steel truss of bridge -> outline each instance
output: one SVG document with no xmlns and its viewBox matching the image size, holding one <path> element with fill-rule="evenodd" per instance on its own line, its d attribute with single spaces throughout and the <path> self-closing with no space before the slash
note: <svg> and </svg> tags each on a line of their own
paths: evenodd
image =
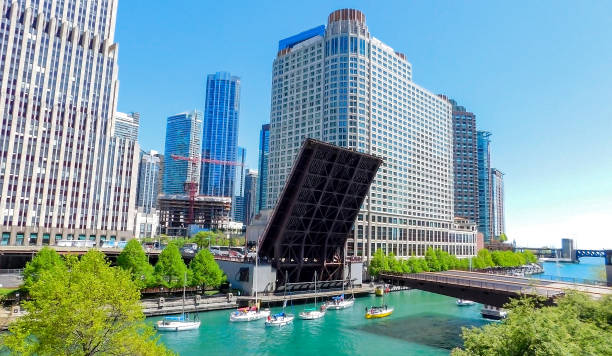
<svg viewBox="0 0 612 356">
<path fill-rule="evenodd" d="M 344 255 L 344 247 L 358 213 L 378 169 L 382 162 L 380 158 L 311 139 L 305 139 L 270 219 L 259 242 L 259 257 L 273 264 L 277 271 L 276 284 L 279 287 L 285 284 L 312 281 L 316 272 L 318 281 L 329 281 L 342 279 Z"/>
</svg>

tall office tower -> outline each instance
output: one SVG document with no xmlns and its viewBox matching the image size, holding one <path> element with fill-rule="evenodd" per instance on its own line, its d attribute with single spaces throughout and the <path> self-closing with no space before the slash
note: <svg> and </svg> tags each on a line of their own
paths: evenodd
<svg viewBox="0 0 612 356">
<path fill-rule="evenodd" d="M 161 160 L 160 156 L 157 151 L 151 150 L 149 153 L 143 152 L 142 151 L 139 170 L 137 206 L 142 208 L 145 213 L 150 213 L 152 210 L 157 208 L 157 197 L 160 192 L 159 185 L 160 166 Z"/>
<path fill-rule="evenodd" d="M 270 128 L 270 124 L 263 124 L 260 132 L 259 151 L 259 176 L 257 192 L 258 200 L 256 207 L 256 213 L 267 208 L 267 198 L 268 176 L 268 164 L 269 148 Z"/>
<path fill-rule="evenodd" d="M 138 162 L 138 143 L 111 135 L 117 103 L 118 86 L 117 45 L 114 41 L 117 0 L 1 1 L 0 52 L 0 112 L 2 117 L 0 136 L 0 218 L 3 244 L 54 244 L 56 239 L 127 239 L 132 237 Z"/>
<path fill-rule="evenodd" d="M 493 235 L 493 225 L 491 220 L 493 212 L 492 203 L 492 190 L 490 178 L 491 165 L 490 162 L 490 139 L 491 133 L 486 131 L 478 131 L 477 134 L 478 166 L 478 186 L 479 206 L 478 231 L 483 233 L 485 243 L 489 243 Z"/>
<path fill-rule="evenodd" d="M 492 216 L 493 234 L 494 237 L 499 237 L 503 233 L 505 233 L 505 219 L 504 196 L 504 190 L 503 177 L 504 173 L 499 170 L 495 168 L 491 168 L 491 176 L 492 198 L 492 208 L 493 212 Z"/>
<path fill-rule="evenodd" d="M 202 133 L 202 113 L 196 110 L 190 112 L 186 112 L 169 117 L 167 122 L 164 160 L 163 183 L 163 194 L 185 194 L 185 182 L 199 182 L 200 166 L 201 141 Z M 188 161 L 184 158 L 190 158 Z"/>
<path fill-rule="evenodd" d="M 232 198 L 232 208 L 231 215 L 233 220 L 239 222 L 244 222 L 245 218 L 244 193 L 244 184 L 246 169 L 246 149 L 242 147 L 237 147 L 237 156 L 235 173 L 234 188 L 234 192 Z"/>
<path fill-rule="evenodd" d="M 116 112 L 114 126 L 114 130 L 113 135 L 119 137 L 125 138 L 134 141 L 138 141 L 139 124 L 140 114 L 136 112 L 128 113 Z"/>
<path fill-rule="evenodd" d="M 474 114 L 466 110 L 464 106 L 460 106 L 453 100 L 449 100 L 453 107 L 453 134 L 454 188 L 454 216 L 465 218 L 475 223 L 478 222 L 479 204 L 478 197 L 478 171 L 477 140 L 476 119 Z"/>
<path fill-rule="evenodd" d="M 257 199 L 258 171 L 249 169 L 247 172 L 244 185 L 245 185 L 244 201 L 245 203 L 245 216 L 244 223 L 248 226 L 251 222 L 256 213 Z"/>
<path fill-rule="evenodd" d="M 237 154 L 237 145 L 239 114 L 240 90 L 240 79 L 225 72 L 219 72 L 208 75 L 206 87 L 206 96 L 204 114 L 204 125 L 202 145 L 202 157 L 211 161 L 202 163 L 200 186 L 200 193 L 209 196 L 218 196 L 233 197 Z"/>
<path fill-rule="evenodd" d="M 475 232 L 454 230 L 453 207 L 452 107 L 446 99 L 433 94 L 412 81 L 412 68 L 406 57 L 370 34 L 364 14 L 356 9 L 335 10 L 328 18 L 327 27 L 320 26 L 280 41 L 277 56 L 273 64 L 270 129 L 270 144 L 267 207 L 274 208 L 303 141 L 307 137 L 323 140 L 339 146 L 379 156 L 384 159 L 355 223 L 354 231 L 347 244 L 348 255 L 370 256 L 378 249 L 404 257 L 414 254 L 422 257 L 428 247 L 439 247 L 457 255 L 469 255 L 475 253 Z"/>
</svg>

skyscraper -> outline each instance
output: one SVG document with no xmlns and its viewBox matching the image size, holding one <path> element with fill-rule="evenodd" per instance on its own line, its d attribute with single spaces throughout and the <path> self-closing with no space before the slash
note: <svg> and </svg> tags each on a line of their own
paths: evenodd
<svg viewBox="0 0 612 356">
<path fill-rule="evenodd" d="M 485 243 L 489 243 L 493 235 L 493 225 L 491 220 L 493 212 L 492 209 L 492 190 L 490 178 L 491 178 L 490 147 L 490 139 L 491 133 L 486 131 L 477 131 L 478 169 L 478 185 L 479 207 L 478 230 L 483 233 Z"/>
<path fill-rule="evenodd" d="M 114 131 L 114 136 L 125 138 L 133 141 L 137 141 L 138 139 L 139 124 L 140 114 L 136 112 L 128 113 L 117 112 L 115 116 Z"/>
<path fill-rule="evenodd" d="M 359 151 L 383 157 L 385 162 L 380 168 L 355 223 L 354 233 L 347 243 L 348 255 L 370 256 L 378 249 L 401 256 L 423 255 L 428 247 L 440 247 L 455 255 L 469 255 L 475 253 L 475 232 L 453 230 L 453 204 L 452 107 L 446 99 L 433 94 L 412 81 L 412 68 L 405 56 L 370 34 L 363 12 L 351 9 L 342 9 L 329 14 L 327 26 L 319 26 L 280 41 L 277 55 L 273 65 L 270 128 L 270 148 L 268 169 L 267 208 L 274 207 L 304 139 L 310 137 Z"/>
<path fill-rule="evenodd" d="M 117 47 L 114 38 L 117 0 L 12 1 L 1 2 L 0 50 L 2 54 L 0 61 L 0 111 L 3 123 L 0 133 L 0 218 L 3 244 L 52 244 L 59 239 L 103 240 L 132 238 L 133 233 L 133 214 L 136 196 L 138 142 L 114 136 L 112 131 L 117 103 L 118 84 Z"/>
<path fill-rule="evenodd" d="M 244 195 L 245 215 L 244 223 L 248 226 L 251 222 L 256 213 L 257 199 L 258 171 L 249 169 L 247 172 L 245 179 L 245 191 Z"/>
<path fill-rule="evenodd" d="M 167 122 L 164 161 L 163 184 L 163 194 L 181 194 L 185 193 L 184 183 L 189 182 L 198 182 L 200 171 L 200 161 L 202 129 L 202 113 L 196 110 L 192 112 L 186 112 L 168 117 Z M 185 158 L 191 158 L 191 160 L 185 160 Z"/>
<path fill-rule="evenodd" d="M 491 173 L 492 199 L 492 207 L 493 215 L 492 213 L 493 236 L 497 238 L 503 233 L 505 233 L 505 218 L 504 195 L 504 190 L 503 177 L 504 173 L 499 170 L 495 168 L 491 168 Z"/>
<path fill-rule="evenodd" d="M 263 124 L 260 132 L 259 149 L 259 168 L 258 175 L 259 173 L 257 193 L 258 199 L 256 207 L 256 213 L 263 209 L 267 209 L 267 198 L 268 176 L 268 164 L 269 148 L 270 128 L 270 124 Z"/>
<path fill-rule="evenodd" d="M 450 100 L 453 107 L 453 139 L 454 181 L 454 216 L 466 218 L 477 224 L 479 215 L 478 174 L 477 135 L 475 114 L 467 111 L 464 106 L 459 106 L 454 100 Z"/>
<path fill-rule="evenodd" d="M 160 173 L 161 159 L 157 151 L 152 150 L 149 152 L 142 152 L 141 157 L 139 171 L 138 187 L 137 206 L 143 208 L 144 213 L 150 213 L 152 210 L 157 208 L 157 197 L 160 192 L 159 185 L 159 177 Z"/>
<path fill-rule="evenodd" d="M 236 167 L 235 171 L 236 175 L 234 182 L 234 194 L 232 197 L 232 220 L 239 222 L 244 222 L 245 218 L 245 210 L 244 189 L 246 168 L 246 149 L 242 147 L 237 147 L 237 154 Z"/>
<path fill-rule="evenodd" d="M 237 154 L 237 144 L 239 117 L 240 89 L 240 79 L 226 72 L 219 72 L 211 74 L 207 77 L 202 146 L 202 157 L 211 161 L 203 163 L 200 182 L 200 193 L 209 196 L 218 196 L 233 197 Z"/>
</svg>

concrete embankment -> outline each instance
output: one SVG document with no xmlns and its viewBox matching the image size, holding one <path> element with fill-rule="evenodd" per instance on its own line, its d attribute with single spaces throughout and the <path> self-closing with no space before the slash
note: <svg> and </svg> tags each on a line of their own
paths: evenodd
<svg viewBox="0 0 612 356">
<path fill-rule="evenodd" d="M 201 297 L 200 295 L 190 296 L 185 299 L 185 312 L 197 312 L 228 309 L 236 308 L 238 305 L 236 297 L 230 294 L 225 296 L 205 297 Z M 182 298 L 178 297 L 176 298 L 166 298 L 144 299 L 141 302 L 145 316 L 152 316 L 176 314 L 181 313 L 183 309 L 183 305 Z"/>
</svg>

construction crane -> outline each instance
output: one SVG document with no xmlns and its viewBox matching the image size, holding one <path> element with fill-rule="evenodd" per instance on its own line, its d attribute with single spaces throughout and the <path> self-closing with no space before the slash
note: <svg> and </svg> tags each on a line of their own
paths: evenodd
<svg viewBox="0 0 612 356">
<path fill-rule="evenodd" d="M 188 194 L 189 200 L 189 210 L 188 215 L 187 224 L 195 224 L 195 199 L 198 194 L 199 189 L 198 182 L 190 181 L 192 182 L 184 182 L 184 191 Z M 191 163 L 196 163 L 200 162 L 217 164 L 222 165 L 241 166 L 245 165 L 243 163 L 232 161 L 226 161 L 211 159 L 196 157 L 188 157 L 171 154 L 171 159 L 176 160 L 187 161 Z M 191 174 L 191 178 L 195 176 L 195 174 Z"/>
</svg>

